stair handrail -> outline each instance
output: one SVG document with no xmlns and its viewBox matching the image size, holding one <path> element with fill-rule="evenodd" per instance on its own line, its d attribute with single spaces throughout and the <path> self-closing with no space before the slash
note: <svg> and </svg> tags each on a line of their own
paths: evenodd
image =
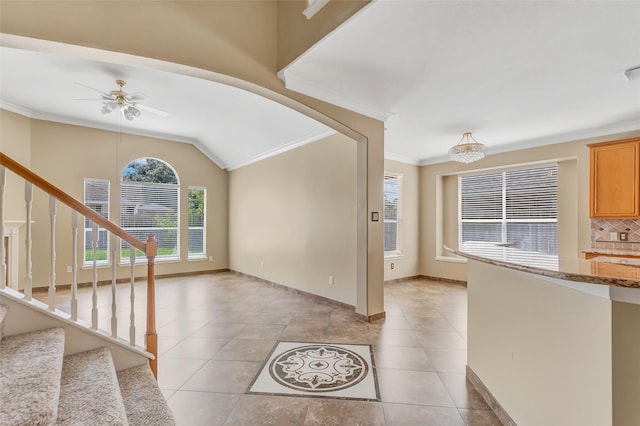
<svg viewBox="0 0 640 426">
<path fill-rule="evenodd" d="M 91 220 L 144 253 L 147 259 L 147 328 L 145 334 L 146 351 L 150 353 L 155 357 L 150 361 L 150 367 L 153 373 L 157 378 L 157 334 L 155 326 L 155 258 L 157 254 L 157 242 L 153 233 L 149 234 L 146 242 L 139 240 L 114 223 L 105 218 L 56 186 L 24 166 L 4 153 L 0 151 L 0 165 L 5 167 L 50 195 L 77 212 Z"/>
</svg>

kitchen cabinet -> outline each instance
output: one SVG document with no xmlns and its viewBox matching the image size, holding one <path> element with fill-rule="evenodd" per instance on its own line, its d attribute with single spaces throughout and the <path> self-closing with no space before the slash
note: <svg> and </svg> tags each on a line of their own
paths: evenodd
<svg viewBox="0 0 640 426">
<path fill-rule="evenodd" d="M 640 267 L 621 264 L 591 261 L 591 271 L 594 275 L 606 277 L 610 277 L 634 279 L 640 279 Z"/>
<path fill-rule="evenodd" d="M 590 151 L 590 218 L 640 218 L 640 138 L 635 138 L 617 141 L 589 145 Z"/>
</svg>

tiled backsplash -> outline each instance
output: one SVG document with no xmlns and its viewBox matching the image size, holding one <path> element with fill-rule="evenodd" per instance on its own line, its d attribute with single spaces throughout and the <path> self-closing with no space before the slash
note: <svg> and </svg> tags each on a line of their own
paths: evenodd
<svg viewBox="0 0 640 426">
<path fill-rule="evenodd" d="M 595 219 L 591 221 L 591 236 L 592 248 L 605 249 L 627 250 L 640 251 L 640 220 L 634 219 Z M 615 241 L 611 241 L 610 232 L 628 232 L 628 242 Z"/>
</svg>

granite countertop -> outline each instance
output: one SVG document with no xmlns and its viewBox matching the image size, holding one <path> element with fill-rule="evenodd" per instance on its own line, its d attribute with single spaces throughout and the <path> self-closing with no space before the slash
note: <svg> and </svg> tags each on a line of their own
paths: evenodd
<svg viewBox="0 0 640 426">
<path fill-rule="evenodd" d="M 640 252 L 636 250 L 624 250 L 618 249 L 596 248 L 592 248 L 582 251 L 582 253 L 599 254 L 613 256 L 629 256 L 640 257 Z"/>
<path fill-rule="evenodd" d="M 597 257 L 587 260 L 576 257 L 570 258 L 546 255 L 507 247 L 498 247 L 494 245 L 480 244 L 472 244 L 456 249 L 445 248 L 449 251 L 459 256 L 478 261 L 534 274 L 566 280 L 586 283 L 606 285 L 640 289 L 640 260 L 625 258 Z M 628 274 L 635 272 L 637 278 L 627 278 Z"/>
</svg>

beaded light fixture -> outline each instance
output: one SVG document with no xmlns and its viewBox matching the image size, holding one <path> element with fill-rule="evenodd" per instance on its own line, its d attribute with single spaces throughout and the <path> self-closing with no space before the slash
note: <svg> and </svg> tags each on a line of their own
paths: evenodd
<svg viewBox="0 0 640 426">
<path fill-rule="evenodd" d="M 451 148 L 448 153 L 451 159 L 451 160 L 462 163 L 467 164 L 483 159 L 487 155 L 488 151 L 487 147 L 474 139 L 471 132 L 464 132 L 459 143 Z"/>
</svg>

